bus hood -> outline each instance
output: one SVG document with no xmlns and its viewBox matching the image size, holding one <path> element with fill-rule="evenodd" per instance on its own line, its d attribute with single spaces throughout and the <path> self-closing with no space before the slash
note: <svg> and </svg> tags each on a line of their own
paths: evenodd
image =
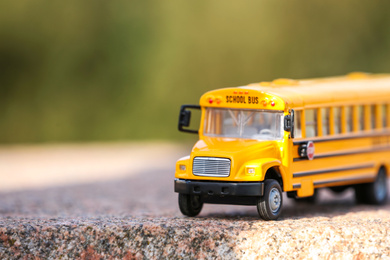
<svg viewBox="0 0 390 260">
<path fill-rule="evenodd" d="M 278 146 L 277 141 L 264 141 L 244 139 L 218 138 L 204 138 L 196 143 L 192 151 L 191 156 L 193 158 L 197 156 L 217 157 L 221 157 L 233 159 L 235 162 L 235 164 L 239 164 L 243 162 L 261 158 L 275 158 L 280 159 L 280 153 L 278 150 Z"/>
</svg>

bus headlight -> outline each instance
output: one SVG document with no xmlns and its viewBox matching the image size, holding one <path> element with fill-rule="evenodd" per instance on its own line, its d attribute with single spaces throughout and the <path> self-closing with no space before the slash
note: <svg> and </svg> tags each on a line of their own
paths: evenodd
<svg viewBox="0 0 390 260">
<path fill-rule="evenodd" d="M 246 175 L 248 175 L 252 176 L 256 174 L 257 170 L 255 170 L 259 167 L 247 166 L 245 172 Z"/>
<path fill-rule="evenodd" d="M 179 170 L 183 172 L 187 171 L 186 170 L 186 165 L 180 164 L 179 166 Z"/>
</svg>

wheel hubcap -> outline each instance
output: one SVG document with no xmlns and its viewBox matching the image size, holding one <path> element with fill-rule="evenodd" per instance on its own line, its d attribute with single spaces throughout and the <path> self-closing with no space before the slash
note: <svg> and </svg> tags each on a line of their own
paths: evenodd
<svg viewBox="0 0 390 260">
<path fill-rule="evenodd" d="M 382 200 L 386 195 L 386 187 L 387 183 L 386 182 L 386 178 L 384 174 L 382 173 L 380 173 L 375 183 L 375 188 L 374 186 L 376 196 L 378 200 Z"/>
<path fill-rule="evenodd" d="M 278 189 L 274 188 L 272 188 L 270 192 L 269 201 L 270 208 L 273 213 L 277 212 L 279 210 L 281 203 L 281 194 L 280 194 Z"/>
</svg>

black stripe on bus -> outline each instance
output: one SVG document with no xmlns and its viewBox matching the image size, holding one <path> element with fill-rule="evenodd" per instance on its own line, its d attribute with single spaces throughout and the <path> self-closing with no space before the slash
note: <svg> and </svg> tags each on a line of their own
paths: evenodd
<svg viewBox="0 0 390 260">
<path fill-rule="evenodd" d="M 301 188 L 301 184 L 299 183 L 295 184 L 293 184 L 293 189 L 297 189 Z"/>
<path fill-rule="evenodd" d="M 293 173 L 293 176 L 294 178 L 307 176 L 316 175 L 329 173 L 341 171 L 345 171 L 361 169 L 372 168 L 374 167 L 374 164 L 364 164 L 366 165 L 361 165 L 349 167 L 334 168 L 322 169 L 324 170 L 309 171 Z"/>
<path fill-rule="evenodd" d="M 368 174 L 370 175 L 361 176 L 350 178 L 345 178 L 333 179 L 329 180 L 317 181 L 313 182 L 313 185 L 316 186 L 330 184 L 343 182 L 354 181 L 363 180 L 367 180 L 367 182 L 369 182 L 373 181 L 374 177 L 373 176 L 372 178 L 373 174 Z M 293 189 L 297 189 L 301 188 L 301 183 L 297 183 L 293 184 Z"/>
<path fill-rule="evenodd" d="M 389 136 L 390 134 L 389 130 L 384 132 L 380 133 L 363 134 L 359 134 L 347 136 L 343 136 L 328 138 L 329 137 L 315 139 L 311 140 L 307 140 L 293 141 L 294 146 L 295 145 L 299 145 L 304 144 L 310 141 L 311 141 L 314 143 L 331 141 L 346 140 L 350 139 L 363 138 L 378 137 L 385 136 Z"/>
<path fill-rule="evenodd" d="M 328 180 L 321 181 L 317 181 L 313 182 L 314 187 L 315 186 L 328 184 L 344 182 L 352 181 L 356 180 L 367 180 L 367 182 L 373 181 L 374 179 L 373 175 L 370 174 L 370 175 L 361 176 L 352 178 L 344 178 Z"/>
<path fill-rule="evenodd" d="M 351 155 L 363 153 L 369 153 L 383 151 L 390 150 L 390 146 L 383 146 L 385 147 L 380 147 L 365 149 L 358 150 L 345 152 L 340 152 L 330 153 L 315 155 L 313 159 L 318 159 L 331 157 L 340 156 Z M 298 158 L 293 158 L 293 162 L 309 160 L 307 157 L 296 157 Z"/>
</svg>

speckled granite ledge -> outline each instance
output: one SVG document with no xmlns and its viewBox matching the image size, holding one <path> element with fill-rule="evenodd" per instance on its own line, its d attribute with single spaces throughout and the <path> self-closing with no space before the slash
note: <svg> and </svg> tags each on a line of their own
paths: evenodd
<svg viewBox="0 0 390 260">
<path fill-rule="evenodd" d="M 287 259 L 363 259 L 390 258 L 390 211 L 381 210 L 345 214 L 340 216 L 289 219 L 273 222 L 265 222 L 252 217 L 198 218 L 193 219 L 181 217 L 164 218 L 126 217 L 118 218 L 112 217 L 67 219 L 17 218 L 0 218 L 0 259 L 171 259 L 197 259 L 201 258 L 212 259 L 271 259 L 276 258 Z"/>
</svg>

